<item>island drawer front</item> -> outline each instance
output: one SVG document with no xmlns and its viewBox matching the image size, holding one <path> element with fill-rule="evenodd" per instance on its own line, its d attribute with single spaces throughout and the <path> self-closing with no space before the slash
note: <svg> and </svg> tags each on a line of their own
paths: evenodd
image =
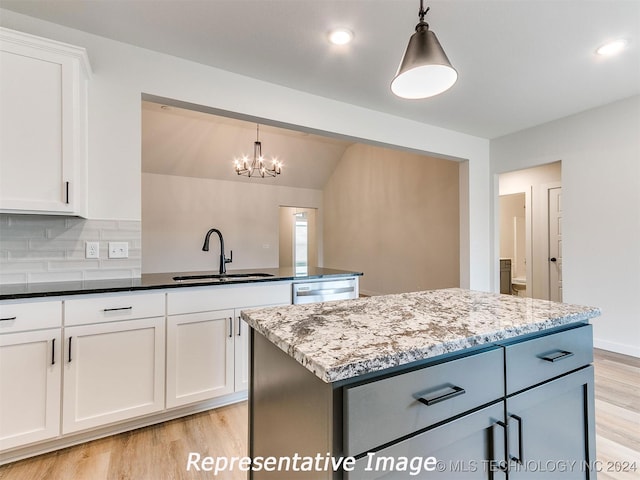
<svg viewBox="0 0 640 480">
<path fill-rule="evenodd" d="M 449 480 L 453 478 L 469 478 L 501 480 L 505 478 L 503 471 L 490 472 L 491 468 L 504 460 L 504 430 L 497 424 L 502 420 L 504 413 L 503 403 L 497 403 L 451 421 L 358 459 L 355 463 L 353 470 L 345 472 L 345 480 L 404 480 L 413 478 Z M 408 459 L 410 468 L 404 467 L 400 464 L 404 458 Z"/>
<path fill-rule="evenodd" d="M 505 346 L 506 376 L 507 395 L 512 394 L 584 366 L 593 362 L 593 341 L 591 324 L 580 327 Z"/>
<path fill-rule="evenodd" d="M 487 351 L 354 387 L 346 387 L 344 393 L 344 446 L 346 455 L 357 455 L 452 417 L 502 398 L 504 394 L 503 352 L 500 347 Z"/>
<path fill-rule="evenodd" d="M 61 327 L 62 323 L 62 301 L 47 301 L 45 302 L 13 303 L 4 303 L 0 304 L 0 334 L 43 329 L 50 328 Z"/>
<path fill-rule="evenodd" d="M 65 301 L 65 326 L 128 320 L 132 319 L 156 317 L 165 315 L 165 293 L 153 293 L 151 294 L 103 295 L 90 296 Z"/>
</svg>

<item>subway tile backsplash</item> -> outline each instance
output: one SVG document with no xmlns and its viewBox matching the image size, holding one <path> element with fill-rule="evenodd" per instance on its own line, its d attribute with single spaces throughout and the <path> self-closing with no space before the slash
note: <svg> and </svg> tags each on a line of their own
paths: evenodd
<svg viewBox="0 0 640 480">
<path fill-rule="evenodd" d="M 96 279 L 133 278 L 141 276 L 141 222 L 120 220 L 92 220 L 75 217 L 31 215 L 0 214 L 0 284 L 90 280 Z M 108 259 L 108 245 L 109 241 L 125 241 L 129 243 L 129 257 L 125 259 Z M 85 241 L 99 241 L 99 259 L 85 259 Z"/>
</svg>

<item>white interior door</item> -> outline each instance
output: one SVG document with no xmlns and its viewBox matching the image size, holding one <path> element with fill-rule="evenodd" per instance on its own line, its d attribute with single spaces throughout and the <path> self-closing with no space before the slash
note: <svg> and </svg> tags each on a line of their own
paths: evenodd
<svg viewBox="0 0 640 480">
<path fill-rule="evenodd" d="M 549 300 L 562 302 L 562 201 L 562 187 L 548 188 L 549 230 Z"/>
</svg>

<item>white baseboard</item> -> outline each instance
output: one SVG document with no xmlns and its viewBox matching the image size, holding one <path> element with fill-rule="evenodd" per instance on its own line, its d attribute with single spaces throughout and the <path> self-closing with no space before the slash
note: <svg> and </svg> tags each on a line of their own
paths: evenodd
<svg viewBox="0 0 640 480">
<path fill-rule="evenodd" d="M 594 338 L 594 347 L 600 349 L 631 356 L 640 358 L 640 346 L 627 344 L 623 344 L 616 342 Z"/>
</svg>

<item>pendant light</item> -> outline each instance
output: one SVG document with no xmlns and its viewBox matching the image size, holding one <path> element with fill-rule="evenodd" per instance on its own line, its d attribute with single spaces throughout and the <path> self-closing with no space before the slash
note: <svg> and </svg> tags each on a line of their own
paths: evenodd
<svg viewBox="0 0 640 480">
<path fill-rule="evenodd" d="M 423 6 L 423 0 L 420 0 L 420 9 L 418 15 L 420 20 L 415 28 L 415 32 L 411 37 L 396 75 L 391 83 L 391 90 L 397 96 L 408 99 L 419 99 L 431 97 L 446 91 L 456 82 L 458 74 L 449 61 L 434 32 L 429 30 L 429 26 L 424 20 L 425 15 L 429 11 L 429 7 L 425 10 Z"/>
<path fill-rule="evenodd" d="M 259 176 L 263 178 L 266 177 L 274 177 L 277 175 L 281 174 L 282 163 L 276 160 L 272 160 L 271 165 L 267 167 L 267 163 L 262 154 L 262 145 L 259 139 L 259 125 L 256 125 L 256 140 L 254 143 L 254 152 L 252 161 L 246 156 L 241 159 L 234 159 L 234 168 L 237 174 L 249 177 L 254 177 Z"/>
</svg>

